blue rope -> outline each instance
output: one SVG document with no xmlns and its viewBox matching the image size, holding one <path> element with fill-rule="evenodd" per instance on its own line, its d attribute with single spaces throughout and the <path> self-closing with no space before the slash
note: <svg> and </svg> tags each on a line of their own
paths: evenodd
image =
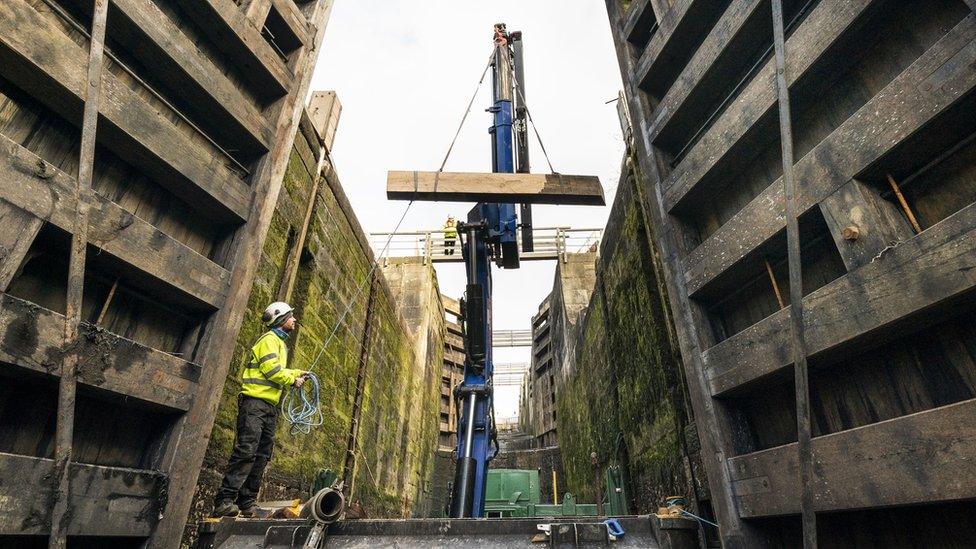
<svg viewBox="0 0 976 549">
<path fill-rule="evenodd" d="M 683 509 L 679 510 L 680 514 L 686 515 L 703 523 L 710 525 L 719 529 L 719 525 L 715 523 L 702 518 L 694 514 Z"/>
<path fill-rule="evenodd" d="M 281 403 L 282 411 L 286 419 L 291 425 L 290 433 L 293 435 L 310 433 L 311 429 L 324 424 L 324 417 L 320 405 L 320 381 L 313 372 L 306 372 L 307 378 L 301 388 L 290 388 Z M 310 387 L 312 391 L 306 391 L 305 387 Z"/>
</svg>

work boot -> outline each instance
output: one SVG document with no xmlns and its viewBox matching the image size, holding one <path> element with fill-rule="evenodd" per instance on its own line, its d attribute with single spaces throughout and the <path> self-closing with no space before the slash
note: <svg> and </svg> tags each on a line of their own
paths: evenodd
<svg viewBox="0 0 976 549">
<path fill-rule="evenodd" d="M 230 501 L 222 501 L 216 503 L 214 508 L 213 515 L 217 517 L 235 517 L 240 514 L 240 510 L 237 505 Z"/>
<path fill-rule="evenodd" d="M 253 505 L 242 507 L 240 510 L 240 517 L 247 518 L 252 518 L 256 515 L 258 508 L 256 505 L 252 504 Z"/>
</svg>

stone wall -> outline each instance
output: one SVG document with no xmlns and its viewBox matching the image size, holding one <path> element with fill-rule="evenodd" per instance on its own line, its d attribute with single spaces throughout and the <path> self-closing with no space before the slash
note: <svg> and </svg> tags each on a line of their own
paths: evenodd
<svg viewBox="0 0 976 549">
<path fill-rule="evenodd" d="M 557 419 L 566 489 L 581 496 L 581 501 L 594 501 L 591 453 L 596 452 L 601 466 L 616 464 L 623 466 L 631 511 L 644 513 L 654 510 L 665 495 L 684 495 L 694 502 L 703 491 L 697 464 L 697 437 L 693 437 L 690 449 L 684 440 L 691 418 L 680 369 L 681 363 L 672 332 L 670 315 L 655 249 L 650 243 L 635 174 L 625 166 L 595 268 L 595 286 L 573 330 L 564 330 L 566 340 L 553 346 L 566 354 L 557 391 Z M 565 295 L 566 275 L 557 275 L 557 285 L 562 284 Z M 565 318 L 572 318 L 572 310 L 561 313 Z"/>
<path fill-rule="evenodd" d="M 268 302 L 285 298 L 295 306 L 301 324 L 289 342 L 291 367 L 314 370 L 320 380 L 325 423 L 306 435 L 293 435 L 283 418 L 279 425 L 274 456 L 265 476 L 261 500 L 306 497 L 315 472 L 326 467 L 342 476 L 353 417 L 358 414 L 360 425 L 350 497 L 361 502 L 371 517 L 403 517 L 424 511 L 437 438 L 437 382 L 443 350 L 443 315 L 432 268 L 416 274 L 422 285 L 407 292 L 398 285 L 394 292 L 379 268 L 370 276 L 373 259 L 365 234 L 357 221 L 327 155 L 321 177 L 315 177 L 320 143 L 308 117 L 303 115 L 302 130 L 296 140 L 251 294 L 248 309 L 235 349 L 234 360 L 224 388 L 189 522 L 190 528 L 209 511 L 233 443 L 241 367 L 246 363 L 251 344 L 265 331 L 258 318 Z M 354 409 L 359 369 L 363 367 L 362 402 L 358 412 Z M 372 306 L 367 318 L 367 304 L 372 290 Z M 309 201 L 315 201 L 308 217 Z M 400 303 L 408 295 L 411 303 Z M 437 301 L 436 309 L 426 305 Z"/>
</svg>

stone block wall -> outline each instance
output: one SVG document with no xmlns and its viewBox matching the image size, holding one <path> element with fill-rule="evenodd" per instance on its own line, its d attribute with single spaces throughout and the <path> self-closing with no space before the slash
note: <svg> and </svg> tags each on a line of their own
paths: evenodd
<svg viewBox="0 0 976 549">
<path fill-rule="evenodd" d="M 395 293 L 378 267 L 371 275 L 373 257 L 366 238 L 346 198 L 327 153 L 321 175 L 316 177 L 321 141 L 304 114 L 252 289 L 242 329 L 235 345 L 234 361 L 227 377 L 188 524 L 188 532 L 209 510 L 233 444 L 240 373 L 254 341 L 265 331 L 259 318 L 266 304 L 277 299 L 289 300 L 296 308 L 300 326 L 289 341 L 291 367 L 311 369 L 319 376 L 325 423 L 306 435 L 292 435 L 284 419 L 280 420 L 274 457 L 266 472 L 261 496 L 262 500 L 307 497 L 315 472 L 326 467 L 342 476 L 353 417 L 358 415 L 360 423 L 350 490 L 352 500 L 359 500 L 371 517 L 404 517 L 424 511 L 437 440 L 437 387 L 443 350 L 443 314 L 432 268 L 417 275 L 424 280 L 420 288 L 399 288 Z M 358 373 L 363 367 L 363 393 L 359 410 L 355 409 Z M 422 308 L 400 305 L 405 296 L 427 306 L 433 299 L 439 306 Z M 372 284 L 373 306 L 366 314 Z"/>
<path fill-rule="evenodd" d="M 581 501 L 594 501 L 592 452 L 596 452 L 601 467 L 617 463 L 623 467 L 631 511 L 642 513 L 653 511 L 665 496 L 682 495 L 693 501 L 705 496 L 697 459 L 696 436 L 689 447 L 684 438 L 691 420 L 678 351 L 672 332 L 670 314 L 656 253 L 649 236 L 636 180 L 640 177 L 624 164 L 620 183 L 595 268 L 593 290 L 572 332 L 562 335 L 574 338 L 554 345 L 569 356 L 563 360 L 557 395 L 557 419 L 566 490 L 579 494 Z M 566 285 L 565 275 L 557 274 L 557 285 Z M 566 310 L 553 316 L 572 317 Z"/>
</svg>

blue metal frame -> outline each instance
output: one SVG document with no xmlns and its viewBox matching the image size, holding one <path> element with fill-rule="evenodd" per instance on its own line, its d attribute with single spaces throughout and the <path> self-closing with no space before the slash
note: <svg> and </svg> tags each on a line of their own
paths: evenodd
<svg viewBox="0 0 976 549">
<path fill-rule="evenodd" d="M 458 432 L 457 456 L 464 457 L 469 422 L 473 421 L 474 429 L 470 456 L 476 461 L 471 512 L 467 516 L 484 517 L 488 466 L 493 457 L 492 442 L 495 437 L 493 419 L 493 398 L 490 390 L 493 371 L 493 359 L 491 335 L 491 301 L 492 291 L 491 260 L 499 261 L 505 267 L 518 267 L 516 204 L 479 203 L 472 213 L 484 223 L 484 228 L 468 232 L 469 238 L 474 234 L 475 244 L 474 258 L 469 243 L 462 248 L 470 288 L 475 284 L 481 289 L 484 306 L 480 325 L 484 327 L 485 355 L 483 365 L 473 363 L 470 356 L 466 358 L 464 377 L 459 395 L 465 395 L 465 389 L 488 387 L 488 391 L 476 397 L 473 417 L 469 417 L 467 397 L 461 396 L 461 415 Z M 506 35 L 496 27 L 496 52 L 493 67 L 493 105 L 489 110 L 494 117 L 491 129 L 493 154 L 492 163 L 494 173 L 514 173 L 516 169 L 513 144 L 513 71 Z M 469 218 L 469 222 L 479 221 Z"/>
</svg>

